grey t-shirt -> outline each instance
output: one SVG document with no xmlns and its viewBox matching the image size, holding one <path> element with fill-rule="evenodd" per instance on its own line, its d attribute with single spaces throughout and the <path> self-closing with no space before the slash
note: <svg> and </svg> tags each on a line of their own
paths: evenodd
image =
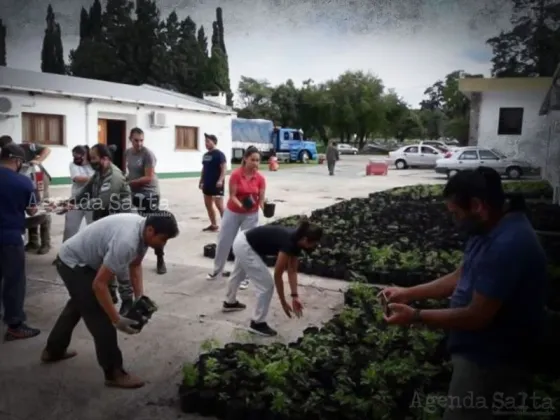
<svg viewBox="0 0 560 420">
<path fill-rule="evenodd" d="M 127 149 L 125 153 L 129 180 L 134 180 L 145 176 L 145 170 L 148 168 L 155 168 L 157 162 L 154 154 L 148 149 L 148 148 L 144 147 L 138 152 L 133 148 Z M 132 194 L 159 195 L 159 184 L 156 174 L 148 184 L 137 187 L 131 187 Z"/>
<path fill-rule="evenodd" d="M 138 258 L 143 258 L 147 252 L 148 246 L 144 243 L 143 234 L 146 219 L 138 214 L 130 213 L 122 213 L 105 217 L 91 224 L 63 243 L 59 251 L 58 256 L 63 263 L 72 268 L 79 266 L 87 266 L 95 270 L 104 265 L 120 278 L 129 279 L 129 265 Z"/>
</svg>

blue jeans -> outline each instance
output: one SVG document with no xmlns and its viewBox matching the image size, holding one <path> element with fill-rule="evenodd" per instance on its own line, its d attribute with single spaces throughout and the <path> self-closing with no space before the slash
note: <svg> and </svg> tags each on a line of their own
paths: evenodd
<svg viewBox="0 0 560 420">
<path fill-rule="evenodd" d="M 25 256 L 25 252 L 23 243 L 20 245 L 0 245 L 0 304 L 4 309 L 4 322 L 8 325 L 16 325 L 26 321 L 26 317 L 24 311 L 24 303 L 26 291 Z"/>
</svg>

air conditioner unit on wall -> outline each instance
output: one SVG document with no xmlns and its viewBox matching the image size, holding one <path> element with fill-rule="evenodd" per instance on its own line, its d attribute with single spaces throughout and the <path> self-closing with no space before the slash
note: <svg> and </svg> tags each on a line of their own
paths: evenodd
<svg viewBox="0 0 560 420">
<path fill-rule="evenodd" d="M 166 121 L 166 114 L 161 112 L 153 111 L 150 118 L 151 119 L 150 123 L 153 128 L 163 128 L 167 126 Z"/>
</svg>

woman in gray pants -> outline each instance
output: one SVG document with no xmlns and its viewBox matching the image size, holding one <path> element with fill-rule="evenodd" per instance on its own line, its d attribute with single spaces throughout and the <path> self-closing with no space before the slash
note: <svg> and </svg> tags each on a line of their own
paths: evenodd
<svg viewBox="0 0 560 420">
<path fill-rule="evenodd" d="M 266 185 L 265 179 L 259 172 L 260 154 L 257 148 L 250 146 L 244 153 L 242 166 L 232 172 L 229 181 L 229 199 L 223 216 L 216 249 L 213 272 L 207 276 L 207 280 L 214 280 L 222 273 L 237 233 L 257 226 L 259 208 L 263 208 L 265 199 Z M 244 279 L 239 288 L 245 289 L 248 287 L 248 280 Z"/>
</svg>

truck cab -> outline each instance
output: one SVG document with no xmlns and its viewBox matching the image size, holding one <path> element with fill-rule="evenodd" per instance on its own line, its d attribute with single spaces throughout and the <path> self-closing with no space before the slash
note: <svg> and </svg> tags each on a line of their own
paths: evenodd
<svg viewBox="0 0 560 420">
<path fill-rule="evenodd" d="M 273 127 L 274 128 L 271 134 L 271 140 L 276 156 L 279 161 L 288 161 L 293 162 L 300 161 L 305 163 L 311 160 L 317 159 L 317 152 L 316 143 L 313 141 L 305 138 L 302 130 L 290 128 Z"/>
</svg>

